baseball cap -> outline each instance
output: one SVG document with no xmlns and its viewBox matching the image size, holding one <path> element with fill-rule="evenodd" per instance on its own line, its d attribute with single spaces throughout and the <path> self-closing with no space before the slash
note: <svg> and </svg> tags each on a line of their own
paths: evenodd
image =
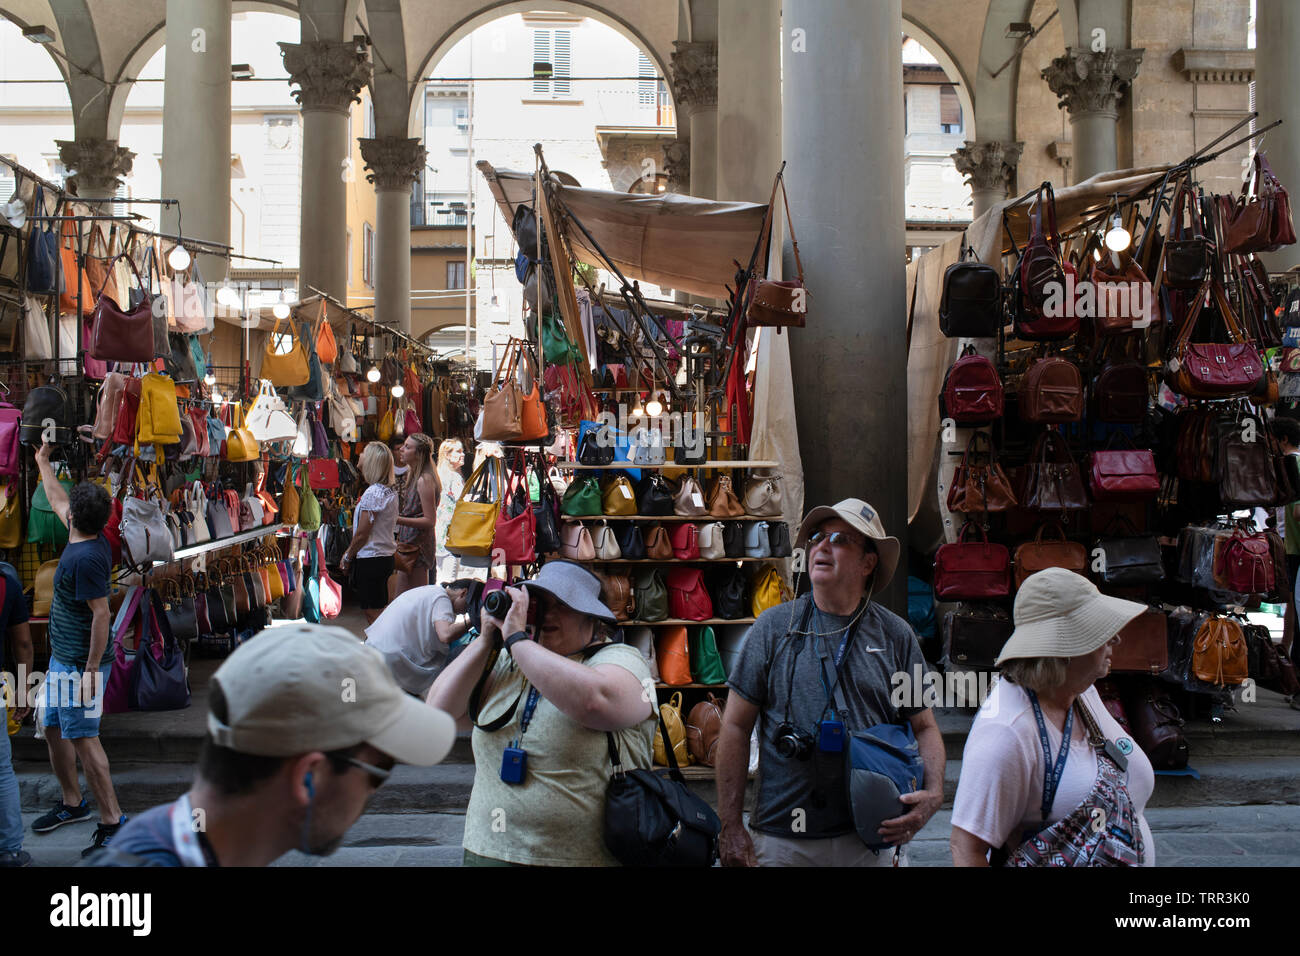
<svg viewBox="0 0 1300 956">
<path fill-rule="evenodd" d="M 317 750 L 336 751 L 367 743 L 402 763 L 424 766 L 436 764 L 446 756 L 455 740 L 455 722 L 450 715 L 406 694 L 397 684 L 382 654 L 342 628 L 298 622 L 268 629 L 235 650 L 212 676 L 227 701 L 227 723 L 208 713 L 208 730 L 213 742 L 241 753 L 282 758 Z"/>
</svg>

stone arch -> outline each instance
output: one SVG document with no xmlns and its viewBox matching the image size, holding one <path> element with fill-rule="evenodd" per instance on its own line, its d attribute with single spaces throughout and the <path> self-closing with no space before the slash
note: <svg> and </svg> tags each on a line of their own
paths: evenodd
<svg viewBox="0 0 1300 956">
<path fill-rule="evenodd" d="M 975 140 L 977 119 L 973 94 L 975 89 L 965 72 L 959 66 L 955 57 L 937 37 L 904 11 L 903 18 L 904 27 L 908 35 L 914 37 L 938 62 L 948 76 L 954 80 L 957 96 L 963 112 L 963 118 L 969 121 L 963 125 L 968 139 Z"/>
<path fill-rule="evenodd" d="M 422 107 L 417 95 L 423 79 L 454 46 L 477 29 L 506 16 L 531 12 L 540 8 L 537 0 L 498 0 L 487 4 L 454 24 L 433 43 L 426 55 L 419 59 L 408 95 L 408 136 L 422 136 Z M 598 5 L 580 0 L 548 0 L 542 7 L 549 11 L 568 13 L 592 19 L 621 33 L 650 58 L 661 75 L 671 78 L 670 63 L 665 61 L 664 52 L 656 48 L 641 31 L 631 23 Z M 670 82 L 668 94 L 673 95 Z"/>
</svg>

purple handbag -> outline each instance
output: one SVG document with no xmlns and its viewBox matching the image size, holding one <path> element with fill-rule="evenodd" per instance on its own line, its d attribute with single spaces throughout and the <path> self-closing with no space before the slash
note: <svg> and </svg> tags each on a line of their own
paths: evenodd
<svg viewBox="0 0 1300 956">
<path fill-rule="evenodd" d="M 141 606 L 142 588 L 133 587 L 125 605 L 118 616 L 113 636 L 113 664 L 104 694 L 103 713 L 121 713 L 130 709 L 132 679 L 138 659 L 141 641 L 137 641 L 137 653 L 129 657 L 123 645 L 123 640 Z"/>
<path fill-rule="evenodd" d="M 309 411 L 308 416 L 311 424 L 312 436 L 311 458 L 327 458 L 331 457 L 328 438 L 323 424 L 319 416 L 313 411 Z"/>
<path fill-rule="evenodd" d="M 148 607 L 142 610 L 142 621 L 147 622 L 147 640 L 142 637 L 130 681 L 130 703 L 133 709 L 144 711 L 180 710 L 189 706 L 191 697 L 182 652 L 172 632 L 159 595 L 151 589 Z"/>
</svg>

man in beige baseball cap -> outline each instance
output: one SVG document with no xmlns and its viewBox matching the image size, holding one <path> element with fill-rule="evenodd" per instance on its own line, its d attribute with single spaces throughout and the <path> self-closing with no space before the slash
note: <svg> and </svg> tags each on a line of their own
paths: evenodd
<svg viewBox="0 0 1300 956">
<path fill-rule="evenodd" d="M 870 598 L 888 584 L 899 564 L 900 541 L 886 533 L 876 508 L 859 498 L 847 498 L 834 505 L 814 507 L 800 525 L 795 546 L 804 551 L 812 592 L 767 610 L 755 621 L 729 674 L 730 694 L 719 739 L 717 766 L 722 865 L 888 866 L 907 863 L 903 847 L 942 805 L 945 758 L 944 744 L 931 709 L 913 697 L 899 703 L 893 694 L 899 675 L 923 675 L 926 666 L 916 637 L 908 623 Z M 906 722 L 914 733 L 926 771 L 916 790 L 901 797 L 906 811 L 883 822 L 869 841 L 860 838 L 848 801 L 844 770 L 845 743 L 854 733 L 879 724 Z M 742 822 L 750 735 L 760 714 L 760 786 L 748 833 Z M 870 843 L 890 845 L 886 852 L 871 848 Z"/>
<path fill-rule="evenodd" d="M 300 622 L 270 629 L 238 648 L 213 675 L 209 691 L 208 731 L 192 788 L 178 800 L 135 817 L 116 835 L 111 845 L 86 860 L 91 866 L 265 866 L 293 848 L 315 856 L 333 853 L 396 763 L 430 766 L 444 758 L 456 739 L 453 718 L 401 691 L 381 654 L 342 628 Z"/>
</svg>

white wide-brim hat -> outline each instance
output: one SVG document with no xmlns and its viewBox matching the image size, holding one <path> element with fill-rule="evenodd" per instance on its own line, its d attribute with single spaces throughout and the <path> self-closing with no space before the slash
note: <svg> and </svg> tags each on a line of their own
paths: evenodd
<svg viewBox="0 0 1300 956">
<path fill-rule="evenodd" d="M 887 535 L 876 510 L 865 501 L 855 498 L 843 500 L 832 506 L 819 506 L 812 509 L 801 522 L 794 547 L 805 548 L 808 537 L 821 523 L 833 518 L 840 518 L 874 542 L 878 556 L 878 564 L 874 576 L 872 591 L 877 593 L 887 586 L 896 571 L 900 556 L 900 544 L 897 538 Z"/>
<path fill-rule="evenodd" d="M 1078 573 L 1053 566 L 1029 576 L 1020 587 L 1014 602 L 1015 629 L 995 662 L 998 666 L 1007 660 L 1029 658 L 1071 658 L 1092 653 L 1112 639 L 1124 626 L 1147 610 L 1146 605 L 1101 594 L 1093 583 Z"/>
</svg>

